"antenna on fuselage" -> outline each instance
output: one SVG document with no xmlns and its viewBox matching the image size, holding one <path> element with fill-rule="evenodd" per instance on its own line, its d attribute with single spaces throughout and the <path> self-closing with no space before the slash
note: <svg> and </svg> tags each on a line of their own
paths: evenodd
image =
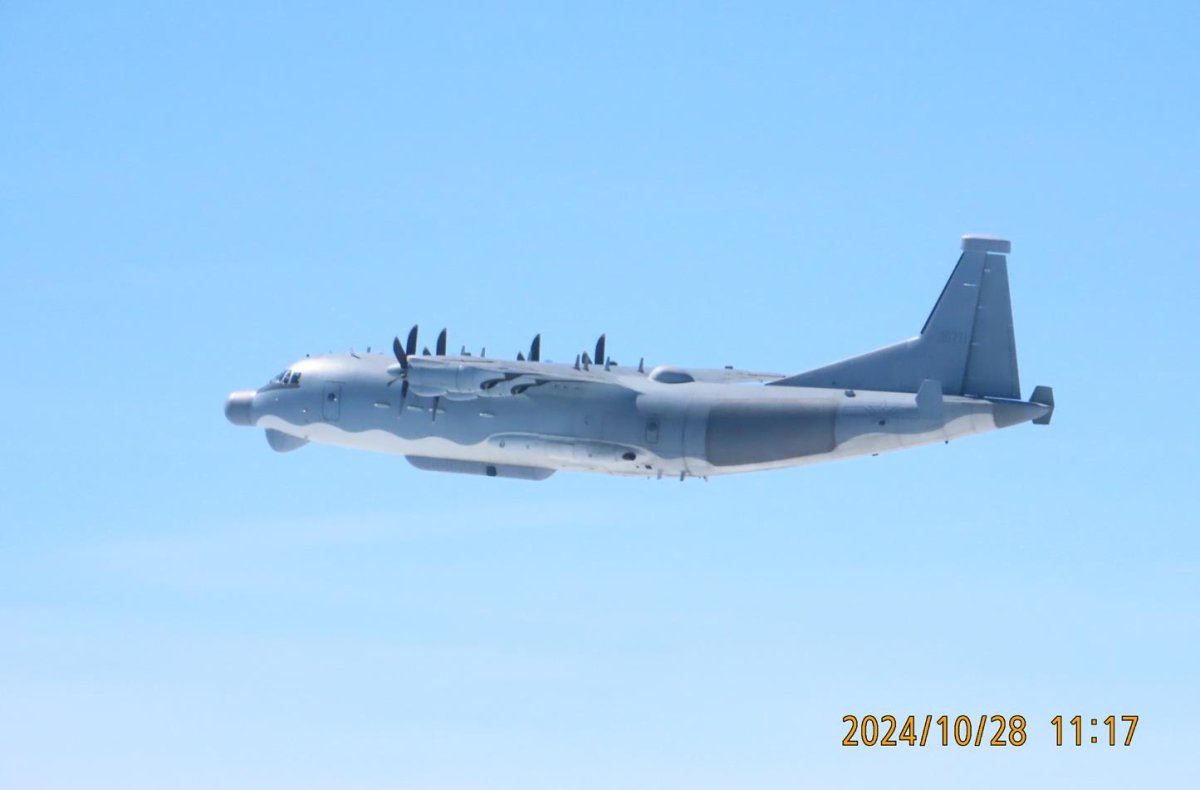
<svg viewBox="0 0 1200 790">
<path fill-rule="evenodd" d="M 541 343 L 541 335 L 539 332 L 533 339 L 530 347 L 529 360 L 535 362 L 540 361 Z"/>
<path fill-rule="evenodd" d="M 447 331 L 444 327 L 439 334 L 436 343 L 436 356 L 445 356 L 447 352 Z"/>
</svg>

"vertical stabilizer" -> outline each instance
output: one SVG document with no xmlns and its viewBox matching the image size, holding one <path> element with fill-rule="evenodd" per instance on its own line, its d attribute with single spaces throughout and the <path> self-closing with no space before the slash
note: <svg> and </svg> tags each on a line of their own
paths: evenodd
<svg viewBox="0 0 1200 790">
<path fill-rule="evenodd" d="M 916 393 L 926 379 L 940 382 L 942 392 L 949 395 L 972 395 L 1020 399 L 1020 393 L 1006 261 L 1011 245 L 1009 241 L 991 237 L 970 235 L 962 237 L 962 254 L 918 337 L 775 382 L 776 385 L 877 390 Z"/>
<path fill-rule="evenodd" d="M 1011 248 L 1010 242 L 979 237 L 963 237 L 964 256 L 969 246 L 977 246 L 984 252 L 983 269 L 966 367 L 962 384 L 963 394 L 980 395 L 1020 399 L 1020 390 L 1006 257 Z"/>
</svg>

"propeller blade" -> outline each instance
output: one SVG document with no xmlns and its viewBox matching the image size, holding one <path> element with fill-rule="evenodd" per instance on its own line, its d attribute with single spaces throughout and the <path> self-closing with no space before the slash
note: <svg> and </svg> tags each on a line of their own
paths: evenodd
<svg viewBox="0 0 1200 790">
<path fill-rule="evenodd" d="M 409 388 L 409 382 L 406 377 L 402 383 L 401 394 L 402 401 L 405 400 L 407 396 Z"/>
<path fill-rule="evenodd" d="M 402 370 L 407 370 L 408 366 L 408 356 L 404 348 L 401 344 L 399 337 L 398 336 L 394 338 L 393 349 L 394 354 L 401 367 Z"/>
<path fill-rule="evenodd" d="M 541 339 L 540 333 L 534 337 L 530 347 L 529 360 L 535 362 L 540 361 Z"/>
<path fill-rule="evenodd" d="M 409 333 L 407 338 L 406 351 L 407 355 L 411 356 L 416 354 L 417 352 L 418 325 L 414 324 Z"/>
<path fill-rule="evenodd" d="M 596 343 L 594 360 L 596 364 L 604 365 L 606 358 L 605 354 L 606 348 L 606 335 L 602 334 L 598 339 Z"/>
<path fill-rule="evenodd" d="M 447 331 L 444 327 L 438 335 L 436 346 L 436 356 L 445 356 L 447 352 Z"/>
</svg>

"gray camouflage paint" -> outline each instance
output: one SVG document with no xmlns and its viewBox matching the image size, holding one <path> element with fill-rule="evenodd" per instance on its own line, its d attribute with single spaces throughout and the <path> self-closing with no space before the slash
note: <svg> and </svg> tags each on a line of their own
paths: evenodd
<svg viewBox="0 0 1200 790">
<path fill-rule="evenodd" d="M 920 337 L 794 377 L 727 370 L 660 368 L 646 372 L 616 365 L 583 367 L 545 362 L 510 362 L 466 356 L 414 357 L 403 374 L 392 356 L 381 354 L 334 354 L 302 359 L 289 368 L 299 383 L 274 382 L 258 390 L 230 394 L 225 415 L 234 424 L 266 429 L 268 443 L 279 452 L 292 451 L 310 442 L 406 455 L 418 469 L 540 480 L 561 469 L 647 477 L 699 477 L 780 468 L 904 449 L 1033 421 L 1047 422 L 1054 406 L 1049 387 L 1035 390 L 1040 402 L 1020 401 L 1006 267 L 1007 241 L 964 236 L 964 252 Z M 400 376 L 408 376 L 408 393 L 404 396 Z"/>
</svg>

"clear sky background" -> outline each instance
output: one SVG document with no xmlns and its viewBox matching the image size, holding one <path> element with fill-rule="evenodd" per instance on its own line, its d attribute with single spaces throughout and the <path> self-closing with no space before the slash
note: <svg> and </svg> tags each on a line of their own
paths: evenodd
<svg viewBox="0 0 1200 790">
<path fill-rule="evenodd" d="M 520 5 L 224 3 L 5 3 L 0 8 L 0 309 L 7 397 L 0 419 L 0 787 L 787 788 L 805 786 L 1162 786 L 1195 781 L 1200 655 L 1197 508 L 1200 18 L 1194 3 Z M 258 385 L 305 353 L 386 345 L 413 324 L 510 355 L 542 331 L 546 356 L 568 360 L 606 331 L 615 359 L 799 371 L 915 334 L 949 274 L 966 231 L 1007 236 L 1022 385 L 1053 384 L 1059 405 L 1054 422 L 873 459 L 683 484 L 562 473 L 541 484 L 419 473 L 399 458 L 315 446 L 284 456 L 222 417 L 225 393 Z M 1030 742 L 1023 749 L 842 748 L 844 714 L 1025 714 Z M 1051 716 L 1141 715 L 1133 747 L 1054 748 Z"/>
</svg>

